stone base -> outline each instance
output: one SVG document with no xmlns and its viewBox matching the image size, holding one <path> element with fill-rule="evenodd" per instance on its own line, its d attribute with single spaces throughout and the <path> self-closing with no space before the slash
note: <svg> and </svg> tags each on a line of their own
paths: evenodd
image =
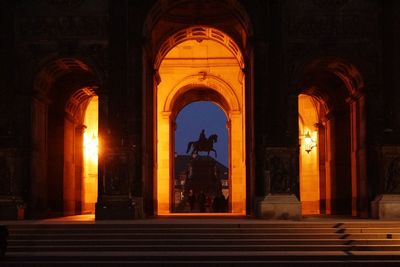
<svg viewBox="0 0 400 267">
<path fill-rule="evenodd" d="M 301 204 L 295 195 L 273 194 L 269 194 L 261 201 L 257 205 L 258 216 L 262 218 L 271 219 L 281 219 L 285 220 L 289 219 L 296 220 L 300 220 L 302 216 L 301 215 Z"/>
<path fill-rule="evenodd" d="M 12 199 L 8 198 L 0 198 L 0 220 L 11 220 L 24 219 L 25 215 L 25 209 L 22 200 L 14 197 Z"/>
<path fill-rule="evenodd" d="M 371 207 L 372 217 L 378 219 L 396 219 L 396 220 L 400 219 L 400 195 L 398 194 L 381 194 L 383 195 L 378 195 L 371 203 Z"/>
<path fill-rule="evenodd" d="M 129 198 L 124 199 L 118 198 L 108 198 L 100 201 L 96 203 L 95 216 L 95 220 L 111 220 L 135 219 L 135 210 L 136 204 L 134 200 Z"/>
</svg>

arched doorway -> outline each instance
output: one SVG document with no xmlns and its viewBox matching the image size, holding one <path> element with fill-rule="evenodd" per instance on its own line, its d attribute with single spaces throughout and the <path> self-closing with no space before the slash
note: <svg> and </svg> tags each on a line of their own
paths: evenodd
<svg viewBox="0 0 400 267">
<path fill-rule="evenodd" d="M 245 77 L 242 70 L 244 66 L 240 51 L 229 36 L 216 29 L 200 26 L 196 26 L 177 33 L 165 42 L 170 44 L 184 33 L 186 37 L 181 37 L 180 42 L 173 46 L 166 49 L 159 66 L 159 83 L 157 87 L 154 101 L 157 107 L 156 119 L 157 125 L 157 145 L 156 174 L 157 215 L 171 214 L 171 190 L 173 154 L 172 129 L 176 114 L 185 106 L 196 101 L 212 101 L 219 105 L 227 114 L 231 134 L 229 143 L 230 151 L 229 158 L 232 184 L 231 189 L 231 214 L 242 215 L 246 214 L 246 187 L 245 120 Z"/>
<path fill-rule="evenodd" d="M 98 125 L 98 98 L 96 94 L 98 83 L 93 71 L 83 62 L 74 58 L 61 58 L 53 61 L 45 65 L 37 75 L 33 85 L 35 94 L 32 103 L 32 139 L 31 200 L 32 205 L 29 209 L 30 217 L 49 217 L 82 214 L 87 213 L 94 213 L 94 204 L 97 199 L 97 154 L 96 149 Z"/>
<path fill-rule="evenodd" d="M 365 130 L 364 97 L 362 91 L 363 83 L 360 75 L 355 67 L 341 59 L 325 59 L 314 62 L 306 71 L 300 86 L 302 89 L 298 98 L 299 116 L 300 164 L 300 192 L 303 208 L 303 214 L 331 214 L 359 216 L 365 216 L 368 212 L 368 208 L 360 203 L 367 203 L 365 152 Z"/>
<path fill-rule="evenodd" d="M 159 130 L 157 120 L 160 116 L 157 110 L 158 102 L 157 97 L 159 83 L 165 81 L 160 74 L 160 64 L 170 50 L 186 41 L 194 41 L 205 44 L 211 40 L 223 46 L 222 51 L 229 51 L 231 55 L 241 67 L 247 66 L 240 73 L 244 74 L 236 79 L 243 81 L 241 92 L 237 95 L 230 94 L 228 90 L 218 90 L 218 88 L 224 88 L 226 83 L 218 77 L 209 72 L 206 66 L 202 69 L 180 81 L 176 81 L 175 88 L 195 88 L 212 89 L 223 94 L 229 100 L 238 97 L 244 101 L 240 104 L 243 111 L 243 129 L 239 130 L 246 133 L 243 140 L 234 140 L 235 144 L 243 141 L 242 145 L 247 149 L 243 151 L 243 157 L 246 161 L 235 167 L 247 166 L 245 180 L 240 186 L 247 196 L 245 206 L 248 214 L 253 213 L 254 209 L 254 157 L 254 132 L 253 111 L 251 107 L 253 102 L 252 63 L 253 47 L 248 41 L 253 33 L 251 21 L 246 11 L 238 0 L 204 1 L 183 0 L 178 2 L 173 0 L 159 1 L 155 2 L 148 14 L 143 29 L 146 42 L 143 46 L 144 71 L 143 75 L 144 79 L 143 94 L 145 100 L 144 115 L 145 121 L 143 129 L 144 143 L 143 166 L 143 177 L 155 177 L 149 180 L 145 179 L 143 185 L 144 209 L 147 214 L 168 214 L 170 199 L 166 202 L 160 201 L 158 193 L 160 188 L 158 181 L 159 158 L 157 145 L 158 143 L 157 134 Z M 200 97 L 197 101 L 208 101 Z M 164 195 L 161 199 L 166 199 L 168 195 Z M 159 204 L 164 202 L 162 209 Z M 190 80 L 194 81 L 190 87 Z M 236 116 L 234 111 L 231 116 Z M 208 59 L 202 62 L 208 63 Z"/>
</svg>

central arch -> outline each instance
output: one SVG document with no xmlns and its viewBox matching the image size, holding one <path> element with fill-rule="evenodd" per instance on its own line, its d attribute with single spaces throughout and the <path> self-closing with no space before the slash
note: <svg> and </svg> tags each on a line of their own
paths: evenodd
<svg viewBox="0 0 400 267">
<path fill-rule="evenodd" d="M 245 79 L 243 71 L 244 66 L 242 54 L 235 43 L 225 34 L 215 29 L 202 26 L 197 26 L 181 31 L 186 33 L 182 40 L 174 43 L 170 40 L 175 40 L 178 33 L 167 39 L 166 44 L 161 45 L 161 50 L 158 54 L 154 67 L 158 68 L 158 83 L 154 99 L 157 109 L 155 121 L 157 130 L 156 163 L 156 211 L 158 215 L 171 215 L 171 185 L 173 169 L 173 136 L 175 119 L 180 110 L 190 103 L 201 101 L 210 101 L 220 106 L 228 118 L 229 146 L 230 191 L 231 215 L 246 215 L 246 197 L 245 108 Z M 215 39 L 211 34 L 218 31 L 224 41 Z M 205 34 L 192 34 L 196 32 Z"/>
</svg>

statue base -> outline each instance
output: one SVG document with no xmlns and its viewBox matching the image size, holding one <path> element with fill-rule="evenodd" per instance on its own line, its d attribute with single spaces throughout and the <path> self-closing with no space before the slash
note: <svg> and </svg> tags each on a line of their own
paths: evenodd
<svg viewBox="0 0 400 267">
<path fill-rule="evenodd" d="M 398 194 L 381 194 L 383 195 L 378 195 L 371 203 L 371 209 L 372 217 L 376 219 L 388 219 L 388 220 L 392 219 L 396 219 L 396 220 L 400 219 L 400 195 Z"/>
<path fill-rule="evenodd" d="M 135 219 L 136 207 L 136 203 L 134 199 L 130 198 L 111 197 L 109 198 L 105 198 L 96 203 L 95 218 L 97 220 L 130 219 Z"/>
<path fill-rule="evenodd" d="M 262 218 L 270 219 L 274 219 L 289 220 L 287 219 L 296 220 L 300 220 L 302 216 L 301 215 L 301 204 L 295 195 L 291 194 L 268 194 L 264 199 L 260 201 L 257 205 L 258 216 Z"/>
<path fill-rule="evenodd" d="M 14 199 L 5 197 L 7 198 L 0 198 L 0 220 L 20 220 L 25 219 L 25 208 L 21 199 L 19 198 L 14 197 Z"/>
</svg>

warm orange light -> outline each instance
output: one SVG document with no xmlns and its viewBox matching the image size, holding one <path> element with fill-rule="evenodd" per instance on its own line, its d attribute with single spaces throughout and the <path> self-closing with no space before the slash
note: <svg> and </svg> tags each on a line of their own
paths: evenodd
<svg viewBox="0 0 400 267">
<path fill-rule="evenodd" d="M 313 148 L 316 147 L 316 143 L 315 139 L 311 136 L 309 131 L 307 131 L 306 135 L 304 137 L 304 148 L 307 153 L 310 153 Z M 313 135 L 317 135 L 315 133 L 314 131 Z"/>
<path fill-rule="evenodd" d="M 83 213 L 93 213 L 95 204 L 97 200 L 97 194 L 98 160 L 98 97 L 93 97 L 90 101 L 88 105 L 86 110 L 84 123 L 86 127 L 84 133 L 83 148 L 84 146 L 84 171 L 82 189 L 82 201 L 83 199 L 82 207 Z"/>
<path fill-rule="evenodd" d="M 318 121 L 318 111 L 315 104 L 315 100 L 311 97 L 307 95 L 300 95 L 298 99 L 299 123 L 299 133 L 300 131 L 299 142 L 301 146 L 299 155 L 300 163 L 300 196 L 302 204 L 302 214 L 320 214 L 320 182 L 319 169 L 318 148 L 316 145 L 318 136 L 318 132 L 315 126 Z"/>
<path fill-rule="evenodd" d="M 97 135 L 93 132 L 91 133 L 87 133 L 85 130 L 84 137 L 84 145 L 85 159 L 91 160 L 93 162 L 97 162 L 98 158 L 98 139 Z"/>
</svg>

